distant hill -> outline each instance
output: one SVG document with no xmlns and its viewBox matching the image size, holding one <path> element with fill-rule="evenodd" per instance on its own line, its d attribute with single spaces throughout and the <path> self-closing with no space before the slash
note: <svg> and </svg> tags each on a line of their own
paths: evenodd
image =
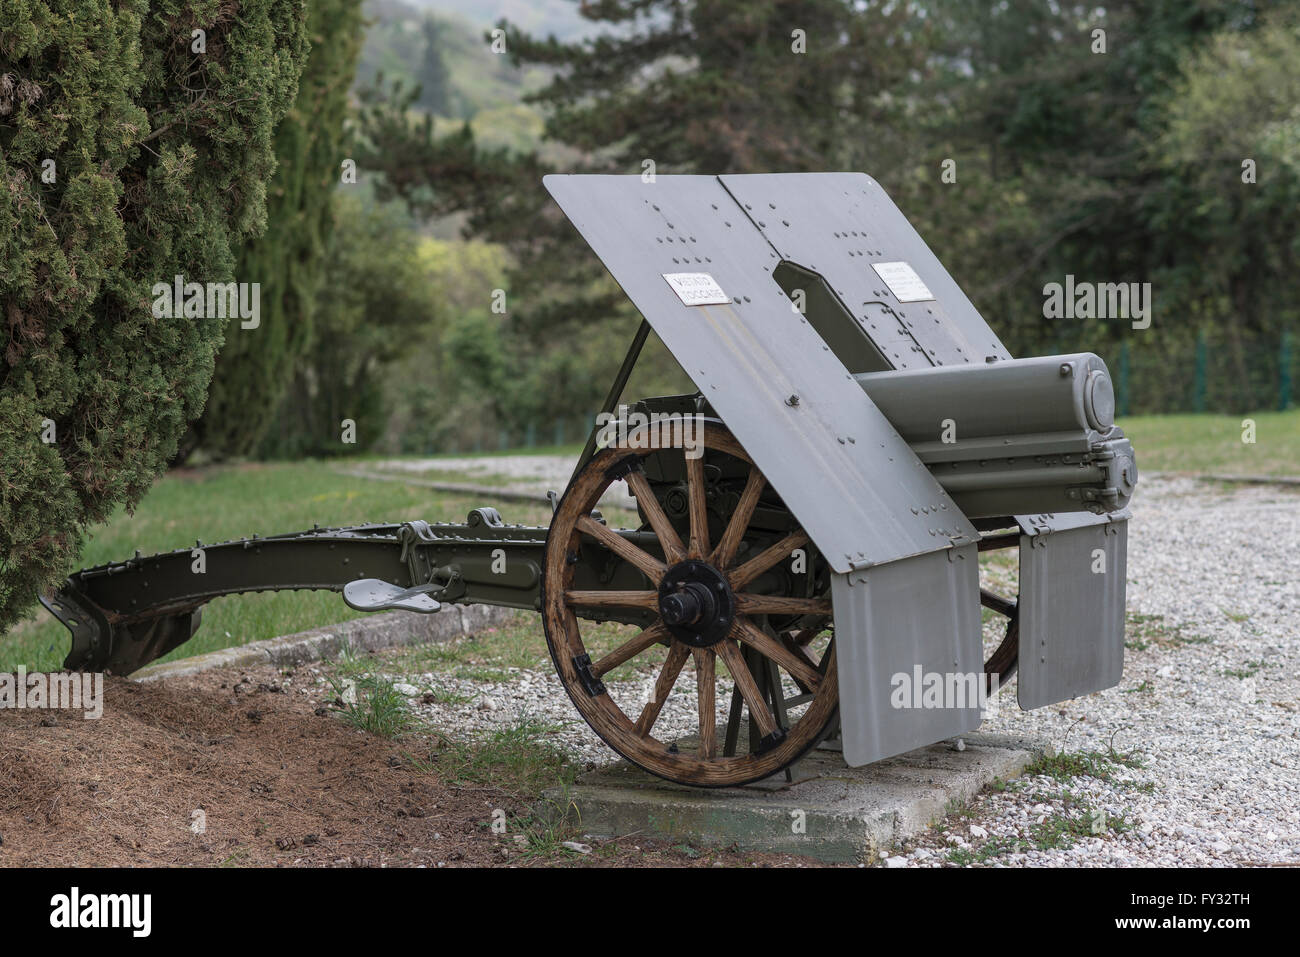
<svg viewBox="0 0 1300 957">
<path fill-rule="evenodd" d="M 581 17 L 577 0 L 495 0 L 491 3 L 485 3 L 480 0 L 410 0 L 415 7 L 438 14 L 453 14 L 474 25 L 488 27 L 503 18 L 529 32 L 545 36 L 552 33 L 561 40 L 568 40 L 594 32 L 591 22 Z"/>
<path fill-rule="evenodd" d="M 536 67 L 514 68 L 507 57 L 492 53 L 485 35 L 499 15 L 534 31 L 572 37 L 585 23 L 577 13 L 577 3 L 549 0 L 534 3 L 510 0 L 495 6 L 463 0 L 367 0 L 363 8 L 369 25 L 357 72 L 356 86 L 370 86 L 381 71 L 386 85 L 398 79 L 408 88 L 420 84 L 423 93 L 415 108 L 450 121 L 470 121 L 479 142 L 486 146 L 507 146 L 520 151 L 538 148 L 544 124 L 540 110 L 522 102 L 525 94 L 546 84 L 549 71 Z M 544 150 L 545 155 L 557 156 L 557 147 Z"/>
</svg>

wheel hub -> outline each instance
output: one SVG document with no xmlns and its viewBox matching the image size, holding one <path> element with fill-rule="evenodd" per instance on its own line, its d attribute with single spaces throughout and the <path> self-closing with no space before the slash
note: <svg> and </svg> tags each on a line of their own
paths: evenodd
<svg viewBox="0 0 1300 957">
<path fill-rule="evenodd" d="M 722 640 L 729 632 L 735 619 L 735 599 L 725 576 L 712 565 L 698 560 L 686 560 L 675 565 L 666 572 L 659 587 L 659 613 L 665 625 L 674 636 L 687 645 L 699 648 L 709 647 Z"/>
</svg>

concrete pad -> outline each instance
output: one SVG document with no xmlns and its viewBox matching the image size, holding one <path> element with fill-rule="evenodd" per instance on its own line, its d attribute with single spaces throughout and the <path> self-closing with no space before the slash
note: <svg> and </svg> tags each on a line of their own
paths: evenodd
<svg viewBox="0 0 1300 957">
<path fill-rule="evenodd" d="M 996 779 L 1016 777 L 1031 762 L 1052 751 L 1049 744 L 1024 738 L 976 734 L 963 736 L 964 750 L 957 750 L 955 740 L 936 744 L 860 768 L 848 768 L 837 751 L 817 749 L 795 765 L 791 783 L 782 774 L 747 787 L 712 790 L 689 788 L 658 779 L 624 762 L 583 776 L 568 792 L 548 791 L 542 813 L 574 813 L 583 832 L 594 837 L 622 837 L 635 835 L 698 845 L 736 846 L 743 850 L 798 854 L 836 863 L 870 863 L 903 840 L 920 833 Z"/>
</svg>

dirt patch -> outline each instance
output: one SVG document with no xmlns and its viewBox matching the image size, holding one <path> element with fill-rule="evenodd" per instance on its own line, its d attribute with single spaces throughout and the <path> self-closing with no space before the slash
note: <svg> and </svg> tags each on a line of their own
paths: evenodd
<svg viewBox="0 0 1300 957">
<path fill-rule="evenodd" d="M 436 766 L 410 757 L 438 746 L 427 737 L 386 739 L 350 727 L 328 708 L 319 691 L 298 689 L 292 676 L 268 667 L 206 674 L 145 684 L 107 678 L 103 718 L 85 721 L 77 712 L 0 711 L 0 863 L 9 866 L 527 866 L 550 865 L 585 866 L 807 866 L 816 862 L 784 855 L 757 855 L 669 846 L 644 840 L 592 841 L 593 853 L 579 856 L 558 847 L 540 850 L 492 831 L 494 811 L 513 821 L 528 815 L 528 797 L 491 787 L 457 787 L 441 782 Z"/>
</svg>

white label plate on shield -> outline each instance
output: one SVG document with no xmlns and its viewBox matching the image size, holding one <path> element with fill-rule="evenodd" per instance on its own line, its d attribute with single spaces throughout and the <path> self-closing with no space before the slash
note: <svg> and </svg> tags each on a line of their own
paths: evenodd
<svg viewBox="0 0 1300 957">
<path fill-rule="evenodd" d="M 674 273 L 672 274 L 661 274 L 671 287 L 684 305 L 691 306 L 729 304 L 731 300 L 709 273 Z"/>
<path fill-rule="evenodd" d="M 872 267 L 880 278 L 884 281 L 899 302 L 911 302 L 932 300 L 936 298 L 908 262 L 898 262 L 873 263 Z"/>
</svg>

